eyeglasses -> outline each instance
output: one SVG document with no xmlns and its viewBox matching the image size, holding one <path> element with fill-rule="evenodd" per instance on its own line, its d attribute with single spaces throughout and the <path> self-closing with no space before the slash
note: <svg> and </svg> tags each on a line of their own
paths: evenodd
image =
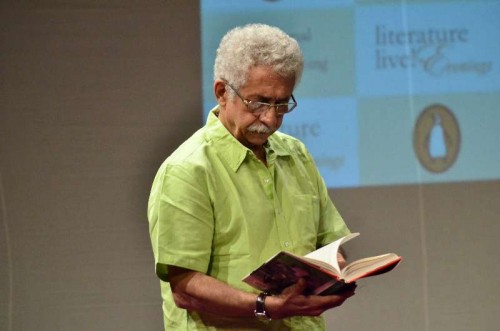
<svg viewBox="0 0 500 331">
<path fill-rule="evenodd" d="M 249 100 L 242 97 L 237 90 L 228 83 L 225 84 L 230 87 L 242 101 L 246 106 L 249 111 L 255 116 L 259 116 L 263 113 L 267 112 L 269 109 L 274 108 L 277 115 L 281 116 L 285 114 L 289 113 L 298 105 L 292 93 L 291 97 L 293 102 L 274 104 L 263 102 Z"/>
</svg>

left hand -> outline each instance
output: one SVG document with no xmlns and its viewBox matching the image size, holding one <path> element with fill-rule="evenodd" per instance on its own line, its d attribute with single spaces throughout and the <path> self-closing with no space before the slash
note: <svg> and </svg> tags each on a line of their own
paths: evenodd
<svg viewBox="0 0 500 331">
<path fill-rule="evenodd" d="M 340 252 L 337 252 L 337 258 L 339 265 L 340 269 L 344 268 L 347 264 L 347 262 L 344 257 Z"/>
</svg>

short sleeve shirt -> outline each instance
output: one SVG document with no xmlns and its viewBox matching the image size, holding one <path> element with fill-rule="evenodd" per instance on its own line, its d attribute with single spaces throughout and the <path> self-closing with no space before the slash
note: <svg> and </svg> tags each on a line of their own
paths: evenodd
<svg viewBox="0 0 500 331">
<path fill-rule="evenodd" d="M 243 277 L 279 251 L 284 250 L 303 255 L 350 232 L 331 201 L 324 183 L 308 151 L 300 141 L 277 131 L 270 136 L 266 144 L 267 166 L 231 135 L 218 119 L 216 107 L 210 113 L 206 125 L 187 140 L 162 164 L 154 180 L 148 206 L 149 227 L 158 276 L 162 279 L 162 291 L 165 326 L 166 330 L 213 330 L 224 329 L 220 322 L 231 326 L 231 330 L 268 329 L 291 330 L 308 328 L 317 330 L 325 327 L 322 318 L 298 317 L 277 321 L 264 325 L 254 320 L 248 322 L 243 319 L 210 321 L 202 318 L 199 314 L 177 308 L 174 304 L 168 283 L 168 264 L 202 272 L 241 290 L 259 293 L 241 281 Z"/>
</svg>

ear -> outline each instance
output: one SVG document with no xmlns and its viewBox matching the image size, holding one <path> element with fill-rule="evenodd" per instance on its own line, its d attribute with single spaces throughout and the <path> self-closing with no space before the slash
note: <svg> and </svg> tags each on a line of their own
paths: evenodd
<svg viewBox="0 0 500 331">
<path fill-rule="evenodd" d="M 220 107 L 224 108 L 227 102 L 226 85 L 224 81 L 220 79 L 216 79 L 214 82 L 214 93 L 217 101 L 220 106 Z"/>
</svg>

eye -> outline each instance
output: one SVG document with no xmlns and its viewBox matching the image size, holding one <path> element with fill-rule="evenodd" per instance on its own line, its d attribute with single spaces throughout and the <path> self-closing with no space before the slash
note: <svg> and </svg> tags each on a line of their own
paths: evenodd
<svg viewBox="0 0 500 331">
<path fill-rule="evenodd" d="M 254 101 L 252 101 L 248 103 L 248 108 L 253 111 L 259 110 L 260 109 L 268 105 L 265 103 Z"/>
<path fill-rule="evenodd" d="M 279 104 L 281 105 L 276 105 L 276 110 L 277 114 L 282 115 L 283 115 L 288 112 L 288 105 L 286 104 Z"/>
</svg>

